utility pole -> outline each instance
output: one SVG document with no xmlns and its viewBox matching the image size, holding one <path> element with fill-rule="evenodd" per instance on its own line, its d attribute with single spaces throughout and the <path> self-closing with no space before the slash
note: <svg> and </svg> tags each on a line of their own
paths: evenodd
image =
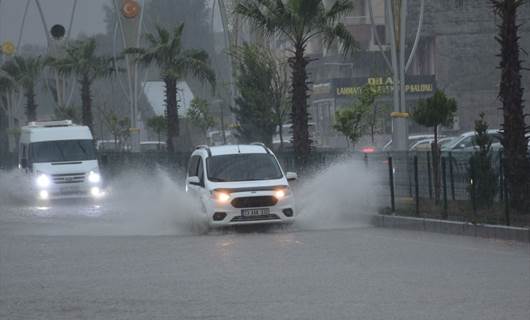
<svg viewBox="0 0 530 320">
<path fill-rule="evenodd" d="M 385 0 L 384 4 L 385 16 L 385 23 L 389 32 L 390 44 L 390 61 L 386 56 L 381 43 L 375 30 L 375 25 L 371 0 L 368 5 L 373 34 L 388 67 L 392 71 L 393 89 L 393 112 L 391 113 L 392 121 L 392 150 L 397 151 L 403 151 L 408 150 L 408 119 L 409 115 L 406 103 L 406 74 L 416 50 L 423 22 L 424 8 L 424 4 L 425 0 L 421 0 L 420 7 L 419 19 L 413 46 L 407 59 L 406 56 L 406 30 L 407 18 L 408 0 Z"/>
<path fill-rule="evenodd" d="M 143 9 L 144 0 L 141 5 L 136 0 L 113 0 L 113 4 L 117 15 L 118 25 L 121 35 L 123 48 L 140 47 L 140 41 L 144 10 Z M 130 126 L 129 130 L 131 139 L 131 147 L 133 152 L 139 152 L 140 146 L 140 133 L 139 124 L 140 122 L 138 108 L 139 89 L 140 91 L 138 72 L 138 62 L 131 55 L 126 55 L 125 60 L 127 75 L 127 89 L 125 93 L 128 98 L 130 106 Z"/>
</svg>

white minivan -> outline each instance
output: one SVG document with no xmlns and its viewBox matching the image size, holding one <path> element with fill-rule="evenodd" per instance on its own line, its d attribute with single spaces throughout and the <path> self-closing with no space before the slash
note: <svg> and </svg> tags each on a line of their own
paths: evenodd
<svg viewBox="0 0 530 320">
<path fill-rule="evenodd" d="M 29 189 L 37 197 L 42 200 L 53 198 L 90 197 L 98 198 L 103 195 L 101 185 L 102 181 L 100 174 L 93 137 L 88 127 L 73 124 L 69 119 L 62 121 L 32 122 L 21 128 L 18 158 L 19 167 L 30 175 L 32 182 Z"/>
<path fill-rule="evenodd" d="M 195 195 L 202 206 L 210 227 L 218 227 L 232 225 L 274 223 L 292 223 L 296 217 L 294 197 L 288 182 L 297 179 L 297 174 L 290 172 L 284 173 L 274 154 L 264 144 L 256 144 L 247 145 L 198 146 L 192 154 L 189 163 L 186 182 L 186 191 Z"/>
</svg>

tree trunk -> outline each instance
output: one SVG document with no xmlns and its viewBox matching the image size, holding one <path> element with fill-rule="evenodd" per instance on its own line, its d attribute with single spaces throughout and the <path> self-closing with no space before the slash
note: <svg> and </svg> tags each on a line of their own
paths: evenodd
<svg viewBox="0 0 530 320">
<path fill-rule="evenodd" d="M 377 111 L 377 106 L 374 102 L 373 108 L 372 119 L 370 126 L 371 144 L 374 145 L 375 145 L 375 128 L 377 120 L 377 115 L 378 109 Z"/>
<path fill-rule="evenodd" d="M 30 84 L 25 88 L 24 93 L 26 100 L 26 117 L 28 122 L 35 121 L 36 121 L 36 112 L 37 106 L 35 102 L 34 84 Z"/>
<path fill-rule="evenodd" d="M 283 121 L 280 120 L 279 123 L 279 131 L 280 145 L 279 150 L 282 151 L 283 151 L 283 146 L 284 142 L 283 137 Z"/>
<path fill-rule="evenodd" d="M 166 107 L 167 129 L 167 149 L 169 153 L 176 153 L 176 148 L 175 141 L 178 135 L 179 127 L 178 119 L 177 100 L 177 83 L 176 79 L 171 79 L 168 78 L 164 79 L 166 92 Z"/>
<path fill-rule="evenodd" d="M 92 102 L 91 97 L 91 87 L 90 89 L 91 84 L 90 80 L 87 75 L 83 75 L 80 81 L 81 92 L 82 108 L 82 124 L 89 127 L 93 133 L 93 125 L 91 105 Z"/>
<path fill-rule="evenodd" d="M 309 62 L 304 56 L 305 47 L 298 43 L 295 47 L 295 55 L 289 59 L 289 64 L 292 70 L 292 109 L 291 114 L 293 134 L 293 144 L 295 155 L 295 159 L 297 168 L 303 168 L 307 163 L 311 146 L 311 141 L 309 136 L 308 127 L 307 98 L 307 76 L 306 67 Z"/>
<path fill-rule="evenodd" d="M 523 104 L 523 89 L 521 85 L 521 62 L 519 56 L 520 47 L 518 41 L 517 9 L 524 2 L 513 0 L 496 0 L 492 2 L 501 20 L 497 40 L 501 46 L 500 62 L 501 76 L 499 97 L 503 105 L 503 136 L 502 140 L 504 160 L 504 167 L 507 183 L 507 188 L 512 208 L 521 212 L 528 211 L 529 200 L 528 199 L 530 179 L 530 164 L 527 154 L 527 140 L 525 136 L 525 124 Z"/>
</svg>

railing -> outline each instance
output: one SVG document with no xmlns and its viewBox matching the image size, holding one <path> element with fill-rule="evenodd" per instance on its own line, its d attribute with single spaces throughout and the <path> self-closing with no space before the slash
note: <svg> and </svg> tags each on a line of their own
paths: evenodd
<svg viewBox="0 0 530 320">
<path fill-rule="evenodd" d="M 384 161 L 387 166 L 388 193 L 389 200 L 386 212 L 401 215 L 445 219 L 478 223 L 501 224 L 519 226 L 530 226 L 530 207 L 517 212 L 510 207 L 502 163 L 503 157 L 501 152 L 491 152 L 490 171 L 480 171 L 476 158 L 472 158 L 474 152 L 464 152 L 442 153 L 438 167 L 439 178 L 436 184 L 434 160 L 431 152 L 392 152 L 392 153 L 373 155 L 374 159 L 379 157 L 379 161 Z"/>
</svg>

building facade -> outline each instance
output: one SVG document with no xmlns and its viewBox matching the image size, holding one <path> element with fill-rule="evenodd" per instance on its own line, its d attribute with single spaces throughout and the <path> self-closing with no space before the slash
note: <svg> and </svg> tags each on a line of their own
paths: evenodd
<svg viewBox="0 0 530 320">
<path fill-rule="evenodd" d="M 500 128 L 502 120 L 501 104 L 497 98 L 500 75 L 497 55 L 500 48 L 495 38 L 499 21 L 494 14 L 489 1 L 467 0 L 425 0 L 425 10 L 418 48 L 406 76 L 407 108 L 411 111 L 419 100 L 429 97 L 437 89 L 443 89 L 447 95 L 456 99 L 458 108 L 455 124 L 452 128 L 444 128 L 447 134 L 454 135 L 464 131 L 473 130 L 474 123 L 480 112 L 484 112 L 491 128 Z M 385 20 L 383 0 L 353 0 L 355 9 L 351 16 L 342 19 L 357 40 L 359 49 L 352 57 L 343 57 L 336 48 L 323 48 L 316 39 L 307 50 L 316 60 L 309 65 L 312 88 L 309 112 L 316 128 L 317 142 L 322 147 L 346 147 L 345 138 L 333 129 L 335 111 L 352 103 L 362 86 L 369 84 L 380 86 L 382 94 L 375 104 L 387 112 L 379 122 L 375 144 L 383 144 L 391 134 L 390 112 L 392 108 L 392 81 L 391 74 L 384 60 L 380 48 L 388 55 L 388 28 Z M 519 21 L 522 25 L 520 29 L 520 44 L 522 49 L 530 53 L 530 2 L 526 2 L 520 9 Z M 407 53 L 411 49 L 418 23 L 420 0 L 409 0 L 407 27 Z M 530 76 L 527 71 L 523 76 L 526 101 L 530 99 Z M 423 133 L 428 130 L 409 121 L 409 133 Z M 368 1 L 371 1 L 375 27 L 371 23 Z M 370 141 L 361 141 L 360 144 L 373 143 Z M 377 38 L 382 45 L 378 46 Z"/>
</svg>

